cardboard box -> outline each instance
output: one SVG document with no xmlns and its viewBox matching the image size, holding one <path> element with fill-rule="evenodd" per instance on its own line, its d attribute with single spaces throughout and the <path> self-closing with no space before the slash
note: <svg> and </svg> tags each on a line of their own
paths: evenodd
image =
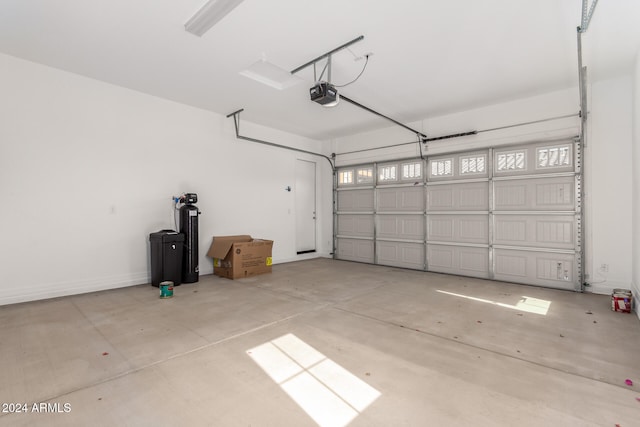
<svg viewBox="0 0 640 427">
<path fill-rule="evenodd" d="M 272 272 L 272 251 L 273 241 L 260 239 L 255 239 L 248 235 L 240 235 L 238 236 L 214 236 L 207 256 L 213 258 L 214 262 L 214 274 L 223 277 L 234 279 L 248 277 Z"/>
</svg>

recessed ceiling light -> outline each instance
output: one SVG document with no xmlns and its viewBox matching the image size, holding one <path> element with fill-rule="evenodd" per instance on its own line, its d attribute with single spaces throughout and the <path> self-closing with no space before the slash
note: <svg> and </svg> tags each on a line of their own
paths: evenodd
<svg viewBox="0 0 640 427">
<path fill-rule="evenodd" d="M 189 19 L 185 25 L 185 30 L 195 35 L 200 36 L 204 34 L 240 4 L 244 0 L 209 0 L 193 17 Z"/>
<path fill-rule="evenodd" d="M 293 86 L 304 80 L 279 67 L 265 60 L 259 60 L 246 69 L 239 73 L 244 76 L 279 90 L 283 90 Z"/>
</svg>

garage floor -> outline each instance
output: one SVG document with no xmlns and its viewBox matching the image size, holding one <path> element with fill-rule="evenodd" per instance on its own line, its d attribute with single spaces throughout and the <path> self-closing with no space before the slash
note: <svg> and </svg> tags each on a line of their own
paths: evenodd
<svg viewBox="0 0 640 427">
<path fill-rule="evenodd" d="M 640 322 L 636 316 L 610 311 L 610 297 L 569 292 L 324 259 L 276 265 L 272 274 L 234 281 L 204 275 L 198 283 L 176 287 L 174 299 L 158 299 L 158 289 L 148 285 L 0 307 L 0 401 L 3 405 L 0 426 L 98 426 L 315 426 L 503 426 L 629 426 L 640 424 Z"/>
</svg>

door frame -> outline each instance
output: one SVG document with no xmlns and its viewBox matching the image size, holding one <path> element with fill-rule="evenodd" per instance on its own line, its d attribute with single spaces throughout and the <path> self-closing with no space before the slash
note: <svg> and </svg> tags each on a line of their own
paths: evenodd
<svg viewBox="0 0 640 427">
<path fill-rule="evenodd" d="M 294 196 L 295 202 L 295 215 L 296 219 L 295 224 L 295 246 L 297 255 L 317 252 L 317 205 L 317 163 L 311 160 L 296 158 Z M 300 229 L 301 225 L 300 217 L 303 213 L 301 207 L 301 195 L 299 191 L 298 185 L 302 178 L 306 179 L 311 176 L 311 167 L 313 171 L 313 182 L 307 183 L 313 191 L 312 197 L 305 197 L 306 201 L 312 202 L 313 228 L 313 242 L 312 247 L 308 248 L 302 244 L 301 239 L 302 232 Z M 305 168 L 310 167 L 305 171 L 303 175 L 302 171 L 303 164 Z"/>
</svg>

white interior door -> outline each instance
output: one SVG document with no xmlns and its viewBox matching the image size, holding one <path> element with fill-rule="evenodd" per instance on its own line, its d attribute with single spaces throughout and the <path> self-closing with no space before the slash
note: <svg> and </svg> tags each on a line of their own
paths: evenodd
<svg viewBox="0 0 640 427">
<path fill-rule="evenodd" d="M 296 219 L 296 249 L 298 254 L 312 252 L 316 251 L 316 163 L 303 160 L 297 160 L 296 165 L 295 199 Z"/>
</svg>

